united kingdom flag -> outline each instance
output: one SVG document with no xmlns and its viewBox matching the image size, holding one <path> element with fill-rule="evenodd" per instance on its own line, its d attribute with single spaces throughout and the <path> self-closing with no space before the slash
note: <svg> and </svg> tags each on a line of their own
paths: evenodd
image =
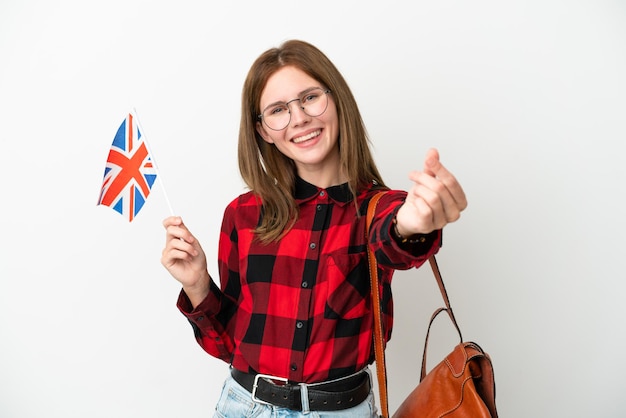
<svg viewBox="0 0 626 418">
<path fill-rule="evenodd" d="M 98 204 L 108 206 L 128 218 L 129 223 L 133 220 L 142 208 L 149 194 L 157 176 L 156 170 L 134 116 L 130 112 L 118 129 L 112 144 L 107 160 L 104 173 L 104 177 Z"/>
</svg>

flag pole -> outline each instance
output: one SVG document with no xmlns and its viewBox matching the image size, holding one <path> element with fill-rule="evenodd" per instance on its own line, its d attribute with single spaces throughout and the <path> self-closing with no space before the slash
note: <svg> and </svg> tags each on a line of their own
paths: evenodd
<svg viewBox="0 0 626 418">
<path fill-rule="evenodd" d="M 158 168 L 154 154 L 150 148 L 149 142 L 148 142 L 146 133 L 141 124 L 137 112 L 135 108 L 133 108 L 133 113 L 137 122 L 138 127 L 143 134 L 144 138 L 144 142 L 148 150 L 154 168 L 157 175 L 157 178 L 160 184 L 167 204 L 170 212 L 170 215 L 174 216 L 175 214 L 174 212 L 165 188 L 163 182 L 162 177 Z"/>
</svg>

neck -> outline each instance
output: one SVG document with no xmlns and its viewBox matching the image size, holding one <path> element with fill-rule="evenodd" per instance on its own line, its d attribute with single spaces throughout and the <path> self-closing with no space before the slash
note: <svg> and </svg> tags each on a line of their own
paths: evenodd
<svg viewBox="0 0 626 418">
<path fill-rule="evenodd" d="M 348 181 L 348 177 L 344 171 L 340 162 L 339 150 L 335 149 L 335 152 L 328 156 L 324 161 L 313 164 L 305 164 L 296 162 L 297 174 L 304 180 L 320 188 L 325 188 L 346 183 Z"/>
<path fill-rule="evenodd" d="M 298 175 L 304 180 L 320 188 L 325 188 L 346 183 L 348 180 L 347 176 L 344 174 L 340 167 L 338 167 L 334 170 L 325 169 L 313 170 L 298 169 Z"/>
</svg>

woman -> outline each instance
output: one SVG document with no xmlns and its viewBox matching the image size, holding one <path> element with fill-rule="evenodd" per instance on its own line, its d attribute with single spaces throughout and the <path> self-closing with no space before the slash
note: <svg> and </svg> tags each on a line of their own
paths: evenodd
<svg viewBox="0 0 626 418">
<path fill-rule="evenodd" d="M 216 409 L 216 417 L 268 416 L 376 417 L 376 408 L 367 366 L 373 362 L 372 336 L 373 324 L 367 262 L 367 244 L 373 247 L 379 262 L 386 338 L 390 338 L 393 319 L 391 281 L 394 270 L 418 267 L 440 248 L 442 227 L 458 219 L 466 204 L 464 192 L 452 174 L 440 162 L 437 150 L 428 150 L 423 170 L 408 174 L 413 183 L 410 191 L 388 190 L 377 169 L 369 149 L 369 141 L 357 104 L 344 78 L 330 60 L 316 47 L 296 39 L 266 51 L 253 64 L 244 83 L 238 153 L 240 172 L 250 191 L 237 197 L 225 209 L 219 241 L 219 286 L 210 278 L 203 249 L 178 216 L 165 219 L 166 243 L 161 262 L 182 285 L 177 307 L 191 322 L 198 343 L 210 354 L 231 364 L 231 371 Z M 366 242 L 364 215 L 370 198 L 379 190 L 387 190 L 380 201 Z"/>
</svg>

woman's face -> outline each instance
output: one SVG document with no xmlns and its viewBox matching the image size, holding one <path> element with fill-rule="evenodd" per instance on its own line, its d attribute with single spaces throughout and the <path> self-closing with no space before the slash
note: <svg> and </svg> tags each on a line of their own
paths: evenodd
<svg viewBox="0 0 626 418">
<path fill-rule="evenodd" d="M 292 66 L 287 66 L 280 69 L 269 78 L 261 95 L 260 106 L 261 111 L 283 108 L 283 115 L 287 117 L 283 106 L 286 102 L 291 119 L 283 130 L 271 130 L 264 121 L 257 122 L 257 130 L 266 142 L 274 144 L 279 151 L 294 161 L 299 175 L 309 182 L 316 177 L 311 178 L 311 174 L 324 172 L 336 173 L 339 169 L 340 165 L 338 143 L 338 119 L 336 107 L 332 97 L 332 93 L 323 93 L 327 88 L 302 71 Z M 302 99 L 306 102 L 307 94 L 312 88 L 321 88 L 316 92 L 322 94 L 317 100 L 328 101 L 326 110 L 318 116 L 311 116 L 302 109 L 300 101 L 295 99 Z M 268 117 L 267 122 L 272 123 Z"/>
</svg>

